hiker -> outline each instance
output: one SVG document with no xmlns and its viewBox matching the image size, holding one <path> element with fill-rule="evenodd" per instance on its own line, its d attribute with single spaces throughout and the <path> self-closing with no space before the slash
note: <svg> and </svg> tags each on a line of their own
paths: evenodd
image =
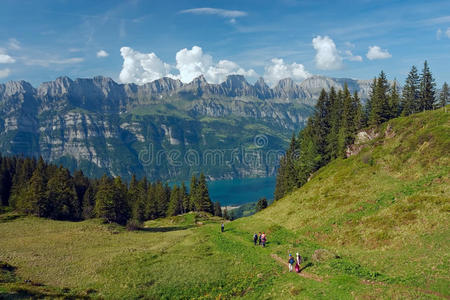
<svg viewBox="0 0 450 300">
<path fill-rule="evenodd" d="M 255 233 L 253 237 L 254 244 L 256 247 L 258 240 L 258 235 L 255 231 Z"/>
<path fill-rule="evenodd" d="M 296 260 L 295 271 L 298 273 L 300 273 L 301 270 L 300 265 L 302 261 L 302 257 L 300 256 L 298 252 L 296 254 Z"/>
<path fill-rule="evenodd" d="M 262 246 L 265 247 L 266 241 L 266 234 L 263 232 L 261 236 L 261 238 Z"/>
<path fill-rule="evenodd" d="M 258 236 L 259 245 L 261 245 L 261 237 L 262 235 L 260 231 L 259 233 L 259 238 Z"/>
<path fill-rule="evenodd" d="M 221 232 L 224 232 L 224 223 L 222 223 L 221 226 Z"/>
<path fill-rule="evenodd" d="M 288 262 L 289 266 L 289 272 L 292 272 L 293 268 L 293 263 L 294 265 L 295 261 L 291 254 L 289 254 L 289 258 Z"/>
</svg>

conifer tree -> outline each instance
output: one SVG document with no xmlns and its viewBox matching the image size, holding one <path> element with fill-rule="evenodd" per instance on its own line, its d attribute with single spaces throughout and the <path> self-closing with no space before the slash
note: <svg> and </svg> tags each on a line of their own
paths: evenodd
<svg viewBox="0 0 450 300">
<path fill-rule="evenodd" d="M 46 197 L 52 208 L 47 217 L 64 220 L 78 220 L 81 216 L 81 209 L 72 179 L 68 170 L 60 167 L 58 171 L 50 178 L 47 184 L 47 190 Z"/>
<path fill-rule="evenodd" d="M 46 185 L 45 166 L 43 160 L 34 171 L 29 182 L 28 188 L 23 189 L 26 191 L 24 197 L 20 198 L 18 203 L 17 208 L 22 211 L 29 214 L 33 214 L 40 217 L 47 217 L 50 215 L 52 208 L 51 203 L 47 200 L 46 191 Z"/>
<path fill-rule="evenodd" d="M 435 83 L 428 65 L 427 61 L 425 61 L 423 69 L 421 74 L 420 83 L 419 104 L 418 111 L 433 110 L 433 105 L 435 101 Z"/>
<path fill-rule="evenodd" d="M 371 94 L 371 98 L 370 103 L 371 107 L 369 119 L 369 125 L 374 126 L 378 125 L 384 122 L 389 119 L 390 111 L 389 101 L 388 96 L 389 88 L 389 84 L 383 71 L 381 71 L 376 81 L 376 86 Z"/>
<path fill-rule="evenodd" d="M 108 222 L 113 222 L 117 219 L 115 205 L 115 189 L 114 184 L 111 179 L 104 175 L 101 179 L 95 197 L 96 207 L 95 205 L 96 216 L 103 219 Z"/>
<path fill-rule="evenodd" d="M 205 175 L 201 172 L 198 182 L 197 190 L 198 196 L 198 204 L 196 205 L 199 211 L 203 211 L 211 213 L 213 213 L 213 206 L 212 202 L 210 198 L 207 184 Z"/>
<path fill-rule="evenodd" d="M 166 188 L 162 182 L 158 181 L 155 186 L 154 193 L 155 200 L 156 206 L 156 213 L 158 218 L 165 217 L 166 215 L 169 200 L 170 194 L 168 196 Z"/>
<path fill-rule="evenodd" d="M 345 152 L 347 146 L 353 142 L 353 138 L 356 130 L 355 120 L 357 112 L 357 108 L 356 104 L 353 99 L 348 88 L 347 84 L 345 84 L 343 93 L 342 114 L 341 124 L 339 129 L 338 148 L 338 156 L 344 156 Z"/>
<path fill-rule="evenodd" d="M 184 182 L 182 182 L 180 190 L 180 194 L 182 198 L 182 213 L 187 213 L 189 210 L 190 212 L 190 199 L 186 186 Z"/>
<path fill-rule="evenodd" d="M 441 108 L 445 106 L 449 103 L 450 93 L 448 85 L 445 81 L 440 92 L 439 99 L 437 103 L 436 104 L 436 108 Z"/>
<path fill-rule="evenodd" d="M 222 217 L 222 209 L 220 203 L 221 202 L 216 201 L 218 202 L 214 202 L 214 216 Z"/>
<path fill-rule="evenodd" d="M 326 151 L 326 155 L 325 160 L 318 162 L 319 166 L 326 164 L 330 160 L 338 157 L 339 151 L 338 141 L 339 139 L 339 129 L 341 125 L 341 119 L 343 100 L 343 95 L 340 90 L 336 95 L 335 89 L 332 87 L 330 90 L 329 97 L 330 107 L 328 121 L 330 127 L 329 132 L 326 138 L 327 142 Z M 309 156 L 312 157 L 313 152 L 318 152 L 318 154 L 322 154 L 317 150 L 317 147 L 313 141 L 311 142 L 314 144 L 309 144 L 310 154 Z M 314 126 L 313 124 L 310 126 Z"/>
<path fill-rule="evenodd" d="M 11 187 L 12 184 L 11 179 L 10 168 L 8 164 L 8 160 L 6 158 L 2 158 L 0 157 L 1 160 L 0 165 L 0 205 L 7 206 L 9 206 L 9 199 Z"/>
<path fill-rule="evenodd" d="M 93 185 L 94 184 L 90 184 L 86 190 L 83 196 L 82 214 L 82 218 L 85 219 L 89 219 L 95 217 L 95 191 Z"/>
<path fill-rule="evenodd" d="M 397 82 L 395 79 L 394 82 L 390 90 L 388 101 L 389 106 L 389 110 L 387 115 L 388 119 L 397 118 L 400 114 L 400 97 L 398 91 Z"/>
<path fill-rule="evenodd" d="M 198 183 L 197 179 L 195 175 L 193 175 L 190 182 L 190 198 L 189 202 L 190 206 L 189 211 L 199 211 L 199 207 L 197 206 L 199 202 Z"/>
<path fill-rule="evenodd" d="M 419 84 L 420 84 L 418 72 L 416 67 L 412 66 L 411 70 L 409 73 L 403 88 L 402 97 L 400 105 L 401 115 L 406 116 L 414 113 L 418 111 L 419 107 Z"/>
<path fill-rule="evenodd" d="M 153 183 L 148 185 L 147 195 L 146 197 L 145 214 L 145 218 L 148 219 L 156 219 L 158 216 L 157 211 L 158 211 L 157 207 L 156 198 L 155 190 L 156 192 L 156 185 L 157 184 Z"/>
</svg>

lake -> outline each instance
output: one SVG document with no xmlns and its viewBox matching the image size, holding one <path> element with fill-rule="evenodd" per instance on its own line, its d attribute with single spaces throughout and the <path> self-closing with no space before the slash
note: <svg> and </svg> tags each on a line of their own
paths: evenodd
<svg viewBox="0 0 450 300">
<path fill-rule="evenodd" d="M 235 206 L 250 202 L 254 202 L 262 197 L 266 197 L 268 200 L 273 199 L 273 195 L 275 187 L 276 179 L 275 177 L 268 177 L 264 178 L 247 178 L 227 180 L 208 181 L 208 186 L 211 200 L 214 202 L 219 201 L 222 206 Z"/>
</svg>

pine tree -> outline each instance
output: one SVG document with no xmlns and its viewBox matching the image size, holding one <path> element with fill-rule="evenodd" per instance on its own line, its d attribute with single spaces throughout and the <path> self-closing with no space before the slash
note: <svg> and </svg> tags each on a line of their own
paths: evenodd
<svg viewBox="0 0 450 300">
<path fill-rule="evenodd" d="M 82 214 L 82 218 L 85 219 L 89 219 L 95 217 L 95 191 L 93 185 L 94 184 L 90 184 L 86 190 L 83 196 Z"/>
<path fill-rule="evenodd" d="M 371 99 L 370 101 L 371 105 L 371 109 L 369 119 L 369 125 L 374 126 L 378 125 L 388 120 L 390 115 L 390 109 L 388 96 L 389 88 L 389 84 L 385 74 L 382 70 L 376 81 L 376 85 L 371 95 Z"/>
<path fill-rule="evenodd" d="M 182 198 L 180 193 L 180 189 L 176 184 L 172 189 L 171 191 L 170 198 L 168 206 L 167 215 L 170 216 L 175 216 L 182 213 Z"/>
<path fill-rule="evenodd" d="M 189 210 L 192 211 L 199 211 L 200 209 L 198 206 L 199 201 L 198 184 L 197 179 L 195 175 L 193 175 L 190 182 L 190 190 L 189 188 L 190 194 L 190 201 L 189 199 L 190 206 Z"/>
<path fill-rule="evenodd" d="M 184 182 L 182 182 L 180 190 L 180 194 L 182 198 L 182 213 L 187 213 L 189 210 L 190 212 L 190 199 L 186 186 Z"/>
<path fill-rule="evenodd" d="M 448 85 L 445 81 L 440 92 L 439 100 L 436 104 L 436 108 L 440 108 L 444 107 L 449 103 L 450 93 Z"/>
<path fill-rule="evenodd" d="M 170 195 L 170 193 L 168 198 L 168 196 L 166 188 L 162 182 L 158 181 L 155 186 L 154 190 L 154 194 L 156 206 L 156 214 L 158 218 L 165 217 L 166 215 L 169 199 Z"/>
<path fill-rule="evenodd" d="M 222 209 L 220 203 L 221 202 L 216 201 L 218 202 L 214 202 L 214 216 L 222 217 Z"/>
<path fill-rule="evenodd" d="M 53 208 L 50 202 L 48 201 L 46 193 L 46 186 L 45 165 L 42 163 L 35 169 L 31 178 L 29 182 L 28 188 L 24 189 L 26 191 L 25 196 L 21 198 L 17 208 L 22 211 L 29 214 L 33 214 L 40 217 L 48 217 L 50 214 Z"/>
<path fill-rule="evenodd" d="M 314 134 L 314 138 L 317 152 L 318 152 L 326 162 L 329 158 L 327 148 L 327 136 L 329 135 L 331 128 L 331 114 L 330 110 L 336 109 L 333 121 L 338 121 L 338 109 L 337 105 L 339 104 L 335 101 L 332 103 L 331 94 L 333 91 L 330 92 L 330 98 L 323 88 L 319 97 L 315 107 L 315 112 L 312 118 Z"/>
<path fill-rule="evenodd" d="M 84 193 L 85 193 L 90 183 L 88 178 L 84 176 L 83 172 L 80 170 L 76 170 L 73 174 L 73 183 L 75 187 L 76 192 L 78 201 L 79 203 L 79 207 L 83 206 L 84 197 Z"/>
<path fill-rule="evenodd" d="M 48 217 L 55 219 L 66 220 L 78 220 L 81 216 L 81 209 L 72 179 L 68 170 L 60 167 L 58 171 L 50 178 L 47 184 L 47 191 L 46 196 L 47 200 L 51 205 L 52 209 Z"/>
<path fill-rule="evenodd" d="M 100 181 L 97 193 L 96 193 L 95 197 L 96 207 L 95 205 L 96 216 L 103 219 L 108 222 L 113 222 L 117 219 L 115 207 L 115 189 L 114 184 L 111 179 L 104 174 Z"/>
<path fill-rule="evenodd" d="M 212 202 L 210 198 L 207 184 L 205 175 L 201 172 L 198 182 L 197 192 L 198 194 L 198 204 L 196 205 L 199 211 L 203 211 L 211 213 L 213 213 L 213 206 Z"/>
<path fill-rule="evenodd" d="M 329 94 L 330 108 L 328 119 L 328 121 L 330 128 L 329 132 L 327 136 L 326 159 L 318 162 L 319 166 L 326 164 L 330 160 L 338 157 L 339 151 L 339 147 L 338 143 L 339 137 L 339 129 L 341 125 L 341 119 L 343 100 L 343 95 L 340 90 L 337 95 L 333 87 L 332 87 Z M 310 152 L 309 156 L 312 157 L 313 152 L 315 151 L 321 154 L 317 149 L 317 147 L 313 141 L 311 142 L 315 145 L 309 144 Z M 314 124 L 310 125 L 314 127 Z"/>
<path fill-rule="evenodd" d="M 418 111 L 419 107 L 419 87 L 420 81 L 416 66 L 412 66 L 410 73 L 409 73 L 403 88 L 402 97 L 400 105 L 401 115 L 406 116 L 414 113 Z"/>
<path fill-rule="evenodd" d="M 156 219 L 158 216 L 157 212 L 156 193 L 155 194 L 156 189 L 156 185 L 157 184 L 153 183 L 148 185 L 148 186 L 145 209 L 145 218 L 148 219 Z"/>
<path fill-rule="evenodd" d="M 344 157 L 345 157 L 345 151 L 348 145 L 352 143 L 356 129 L 355 120 L 357 112 L 357 107 L 355 102 L 349 91 L 347 84 L 345 84 L 343 93 L 342 114 L 341 124 L 339 129 L 338 142 L 338 155 Z"/>
<path fill-rule="evenodd" d="M 389 106 L 388 119 L 397 118 L 400 114 L 400 97 L 398 91 L 397 82 L 395 79 L 391 89 L 390 90 L 388 101 Z"/>
<path fill-rule="evenodd" d="M 11 186 L 12 186 L 10 170 L 9 169 L 8 162 L 7 158 L 0 158 L 1 159 L 0 166 L 0 205 L 7 206 L 9 206 L 9 201 Z"/>
<path fill-rule="evenodd" d="M 419 104 L 418 111 L 433 110 L 433 105 L 435 101 L 435 83 L 428 65 L 427 61 L 424 62 L 424 67 L 421 74 L 420 83 L 420 89 Z"/>
</svg>

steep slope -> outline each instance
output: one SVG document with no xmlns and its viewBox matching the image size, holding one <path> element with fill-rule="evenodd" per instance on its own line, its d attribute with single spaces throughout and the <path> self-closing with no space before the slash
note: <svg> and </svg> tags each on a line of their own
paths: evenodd
<svg viewBox="0 0 450 300">
<path fill-rule="evenodd" d="M 247 219 L 238 220 L 236 226 L 256 231 L 262 228 L 272 228 L 272 234 L 287 232 L 292 242 L 292 247 L 306 251 L 306 255 L 311 255 L 308 244 L 318 244 L 339 256 L 349 259 L 376 274 L 385 282 L 413 286 L 419 289 L 426 289 L 449 296 L 450 268 L 450 117 L 448 107 L 443 109 L 416 114 L 411 116 L 392 120 L 373 131 L 360 135 L 359 145 L 353 148 L 362 151 L 345 159 L 338 159 L 316 172 L 308 183 L 263 211 Z M 323 267 L 346 273 L 357 272 L 355 265 L 346 266 L 332 255 Z"/>
</svg>

